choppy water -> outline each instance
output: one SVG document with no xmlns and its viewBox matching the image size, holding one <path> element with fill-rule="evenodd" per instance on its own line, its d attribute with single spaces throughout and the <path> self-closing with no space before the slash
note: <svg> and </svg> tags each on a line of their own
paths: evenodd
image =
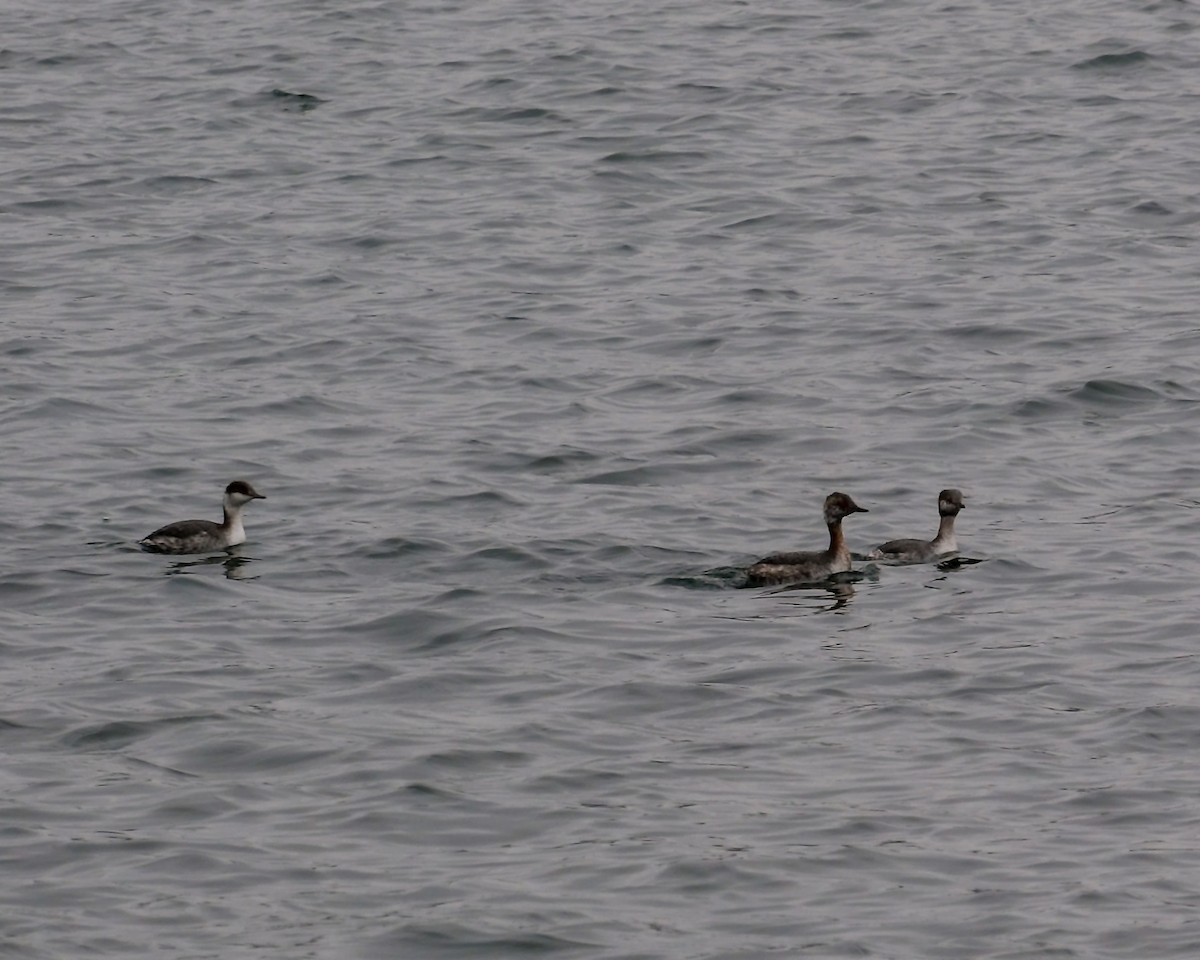
<svg viewBox="0 0 1200 960">
<path fill-rule="evenodd" d="M 4 318 L 0 342 L 0 742 L 3 746 L 0 953 L 7 957 L 512 958 L 1195 958 L 1200 945 L 1196 492 L 1198 174 L 1197 9 L 1189 3 L 674 3 L 145 3 L 21 5 L 9 11 L 0 53 Z M 840 488 L 872 511 L 846 521 L 852 547 L 934 532 L 938 488 L 967 491 L 959 538 L 973 566 L 874 568 L 842 590 L 736 591 L 720 572 L 776 549 L 821 546 L 820 500 Z M 238 476 L 268 495 L 248 512 L 249 541 L 231 559 L 148 557 L 133 542 L 166 520 L 218 515 L 221 487 Z"/>
</svg>

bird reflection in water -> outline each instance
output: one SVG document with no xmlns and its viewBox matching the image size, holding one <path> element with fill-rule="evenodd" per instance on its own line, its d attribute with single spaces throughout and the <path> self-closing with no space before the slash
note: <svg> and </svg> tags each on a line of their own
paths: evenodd
<svg viewBox="0 0 1200 960">
<path fill-rule="evenodd" d="M 812 608 L 816 612 L 836 612 L 846 607 L 856 595 L 853 583 L 864 578 L 862 574 L 857 572 L 840 573 L 820 582 L 790 584 L 766 592 L 761 596 L 790 600 L 794 605 Z"/>
<path fill-rule="evenodd" d="M 256 579 L 258 575 L 251 573 L 248 567 L 253 562 L 252 558 L 239 555 L 235 546 L 229 549 L 225 554 L 205 557 L 193 560 L 172 562 L 164 574 L 168 576 L 184 574 L 192 572 L 191 568 L 208 566 L 220 564 L 224 567 L 224 576 L 231 580 L 247 580 Z"/>
</svg>

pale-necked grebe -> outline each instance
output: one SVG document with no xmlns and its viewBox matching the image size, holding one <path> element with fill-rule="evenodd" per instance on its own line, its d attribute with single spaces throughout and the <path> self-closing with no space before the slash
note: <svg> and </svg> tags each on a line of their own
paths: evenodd
<svg viewBox="0 0 1200 960">
<path fill-rule="evenodd" d="M 158 529 L 139 542 L 149 552 L 173 554 L 190 554 L 222 550 L 244 542 L 246 538 L 241 515 L 245 505 L 254 499 L 266 499 L 246 481 L 237 480 L 232 482 L 226 487 L 223 500 L 223 523 L 206 520 L 188 520 L 175 522 Z"/>
<path fill-rule="evenodd" d="M 868 555 L 868 559 L 880 559 L 903 563 L 925 563 L 932 562 L 947 554 L 956 552 L 958 548 L 954 526 L 956 517 L 960 510 L 965 508 L 961 491 L 954 489 L 943 489 L 938 496 L 939 526 L 936 537 L 931 541 L 912 539 L 898 539 L 882 544 Z"/>
<path fill-rule="evenodd" d="M 749 567 L 747 573 L 747 586 L 820 581 L 834 574 L 851 570 L 850 553 L 845 543 L 841 522 L 847 516 L 856 512 L 870 512 L 865 508 L 859 507 L 847 494 L 834 492 L 824 500 L 824 515 L 830 537 L 828 550 L 784 553 L 765 557 Z"/>
</svg>

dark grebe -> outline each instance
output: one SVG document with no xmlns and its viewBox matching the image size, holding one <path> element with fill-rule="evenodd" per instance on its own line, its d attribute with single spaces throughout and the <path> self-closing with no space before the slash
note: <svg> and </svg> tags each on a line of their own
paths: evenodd
<svg viewBox="0 0 1200 960">
<path fill-rule="evenodd" d="M 834 492 L 824 500 L 824 514 L 830 537 L 830 545 L 826 551 L 811 551 L 776 554 L 763 558 L 748 568 L 747 586 L 820 581 L 834 574 L 851 570 L 850 555 L 842 533 L 841 522 L 846 516 L 856 512 L 870 512 L 865 508 L 859 507 L 847 494 Z"/>
<path fill-rule="evenodd" d="M 222 550 L 244 542 L 246 537 L 242 521 L 242 512 L 247 503 L 254 499 L 265 499 L 246 481 L 236 480 L 226 487 L 223 502 L 224 521 L 220 524 L 207 520 L 188 520 L 171 523 L 155 531 L 140 541 L 143 548 L 151 552 L 173 554 L 190 554 Z"/>
<path fill-rule="evenodd" d="M 906 564 L 933 562 L 945 555 L 956 552 L 958 548 L 954 526 L 956 517 L 961 509 L 965 508 L 961 491 L 954 489 L 943 489 L 938 496 L 939 526 L 937 534 L 932 541 L 913 539 L 898 539 L 882 544 L 868 555 L 868 559 L 880 559 Z"/>
</svg>

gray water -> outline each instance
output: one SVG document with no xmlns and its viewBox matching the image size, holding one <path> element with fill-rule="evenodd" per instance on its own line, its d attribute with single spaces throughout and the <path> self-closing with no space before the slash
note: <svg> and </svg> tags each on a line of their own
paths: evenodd
<svg viewBox="0 0 1200 960">
<path fill-rule="evenodd" d="M 419 3 L 141 2 L 12 4 L 0 44 L 4 318 L 0 342 L 0 783 L 0 954 L 5 957 L 356 958 L 1195 958 L 1200 952 L 1200 667 L 1196 632 L 1200 45 L 1194 3 L 1100 2 L 535 3 L 530 0 Z M 937 490 L 962 487 L 961 565 L 886 567 L 860 562 L 851 583 L 785 591 L 736 589 L 736 569 L 769 551 L 823 546 L 822 497 L 842 489 L 871 510 L 845 522 L 852 549 L 935 532 Z M 247 511 L 248 541 L 229 556 L 176 558 L 140 553 L 136 540 L 168 520 L 218 516 L 221 488 L 241 477 L 268 496 Z"/>
</svg>

